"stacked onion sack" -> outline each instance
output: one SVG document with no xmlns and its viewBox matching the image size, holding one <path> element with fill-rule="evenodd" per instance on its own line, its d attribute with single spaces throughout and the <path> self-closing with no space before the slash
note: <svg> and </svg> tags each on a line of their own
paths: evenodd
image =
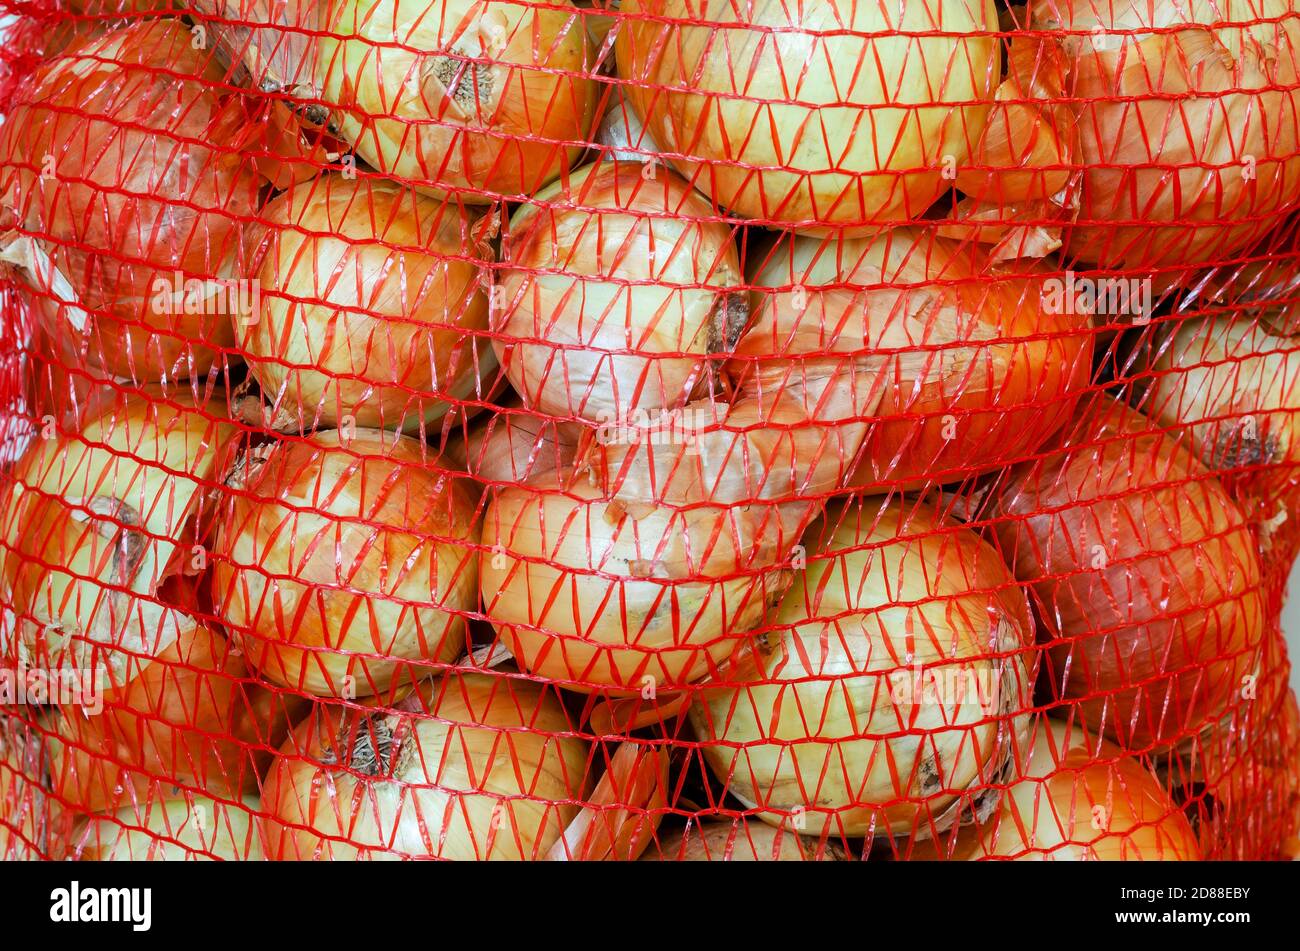
<svg viewBox="0 0 1300 951">
<path fill-rule="evenodd" d="M 890 8 L 846 0 L 432 0 L 145 3 L 98 0 L 15 20 L 0 67 L 0 859 L 880 861 L 1283 858 L 1300 853 L 1300 724 L 1279 612 L 1300 539 L 1300 306 L 1295 299 L 1300 198 L 1300 11 L 1293 0 L 1169 4 L 910 0 Z"/>
</svg>

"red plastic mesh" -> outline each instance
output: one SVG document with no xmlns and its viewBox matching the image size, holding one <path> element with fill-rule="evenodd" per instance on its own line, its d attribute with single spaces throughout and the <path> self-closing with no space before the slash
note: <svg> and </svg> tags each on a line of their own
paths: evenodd
<svg viewBox="0 0 1300 951">
<path fill-rule="evenodd" d="M 855 0 L 512 0 L 7 2 L 0 60 L 0 602 L 0 857 L 663 859 L 1278 858 L 1296 855 L 1300 804 L 1300 724 L 1278 617 L 1297 545 L 1300 427 L 1296 217 L 1300 201 L 1300 10 L 1289 0 L 1170 4 L 908 0 L 891 8 Z"/>
</svg>

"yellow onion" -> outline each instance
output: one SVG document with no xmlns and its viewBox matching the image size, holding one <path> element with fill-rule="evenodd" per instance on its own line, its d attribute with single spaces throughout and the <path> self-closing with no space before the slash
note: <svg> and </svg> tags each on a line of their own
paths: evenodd
<svg viewBox="0 0 1300 951">
<path fill-rule="evenodd" d="M 968 528 L 897 501 L 879 506 L 833 507 L 807 532 L 807 568 L 790 589 L 758 648 L 701 690 L 688 715 L 711 771 L 756 817 L 777 827 L 789 823 L 810 835 L 862 836 L 876 830 L 923 838 L 958 821 L 966 799 L 997 782 L 1008 759 L 1012 737 L 1026 729 L 1032 694 L 1032 625 L 1026 600 L 999 554 Z"/>
<path fill-rule="evenodd" d="M 267 856 L 273 859 L 543 859 L 558 840 L 585 796 L 588 749 L 550 689 L 509 677 L 451 673 L 420 685 L 416 703 L 390 713 L 345 710 L 321 704 L 286 743 L 268 776 L 262 802 L 267 815 Z"/>
<path fill-rule="evenodd" d="M 1202 853 L 1186 817 L 1142 762 L 1102 739 L 1090 735 L 1080 724 L 1068 724 L 1039 717 L 1027 746 L 1018 756 L 1016 777 L 1002 793 L 996 811 L 981 825 L 963 828 L 933 841 L 918 843 L 907 857 L 912 859 L 1081 861 L 1197 861 Z"/>
<path fill-rule="evenodd" d="M 484 611 L 523 669 L 577 691 L 619 694 L 674 690 L 711 671 L 735 649 L 739 638 L 762 621 L 768 602 L 783 592 L 789 576 L 779 561 L 769 517 L 762 510 L 714 505 L 675 505 L 620 501 L 568 470 L 499 490 L 484 513 L 480 572 Z"/>
<path fill-rule="evenodd" d="M 579 417 L 603 423 L 624 420 L 632 414 L 681 405 L 707 380 L 707 355 L 731 348 L 745 319 L 742 296 L 733 298 L 743 306 L 731 306 L 733 289 L 744 280 L 730 228 L 714 217 L 707 203 L 674 173 L 640 162 L 601 162 L 576 172 L 570 180 L 545 189 L 513 216 L 495 296 L 501 300 L 501 311 L 493 315 L 494 345 L 507 377 L 527 405 L 557 417 Z"/>
<path fill-rule="evenodd" d="M 457 203 L 440 202 L 387 182 L 328 174 L 282 193 L 265 208 L 266 233 L 258 253 L 261 310 L 258 319 L 239 322 L 239 342 L 270 406 L 273 426 L 301 430 L 334 425 L 349 419 L 353 425 L 415 431 L 442 418 L 456 401 L 484 395 L 482 380 L 496 372 L 490 346 L 477 335 L 488 328 L 488 309 L 478 263 L 492 252 L 477 238 L 475 222 Z"/>
<path fill-rule="evenodd" d="M 846 484 L 881 492 L 964 479 L 1031 454 L 1069 419 L 1090 377 L 1092 344 L 1089 317 L 1072 306 L 1054 306 L 1045 291 L 1050 272 L 1031 263 L 1010 271 L 990 266 L 979 247 L 935 238 L 927 231 L 901 227 L 869 239 L 783 238 L 765 254 L 754 275 L 754 317 L 736 349 L 731 373 L 741 394 L 769 399 L 794 387 L 816 403 L 824 387 L 854 387 L 854 411 L 872 416 L 859 457 L 851 452 L 844 462 L 858 467 Z M 867 402 L 864 394 L 878 390 L 877 402 Z"/>
<path fill-rule="evenodd" d="M 244 306 L 234 282 L 242 268 L 241 230 L 256 210 L 260 180 L 253 165 L 228 143 L 240 140 L 245 113 L 238 96 L 221 92 L 223 71 L 210 54 L 195 49 L 190 31 L 176 20 L 142 20 L 81 45 L 41 67 L 26 86 L 0 131 L 0 196 L 9 224 L 0 238 L 0 258 L 17 268 L 41 298 L 41 312 L 65 351 L 113 374 L 145 381 L 202 375 L 234 344 L 231 316 Z"/>
<path fill-rule="evenodd" d="M 1102 731 L 1126 749 L 1139 751 L 1173 744 L 1215 723 L 1236 701 L 1244 677 L 1254 668 L 1264 629 L 1261 571 L 1255 542 L 1237 505 L 1184 444 L 1150 420 L 1104 395 L 1087 404 L 1081 421 L 1062 448 L 1012 472 L 997 502 L 996 533 L 1019 578 L 1033 587 L 1052 661 L 1049 679 L 1057 695 L 1070 700 L 1093 731 Z"/>
<path fill-rule="evenodd" d="M 776 828 L 765 823 L 739 818 L 733 822 L 709 821 L 691 824 L 662 838 L 642 860 L 647 861 L 797 861 L 842 860 L 845 856 L 837 846 L 830 844 L 821 845 L 788 829 Z"/>
<path fill-rule="evenodd" d="M 353 433 L 333 429 L 254 453 L 238 477 L 221 518 L 215 548 L 213 583 L 215 611 L 240 641 L 249 660 L 271 682 L 321 696 L 359 697 L 379 694 L 423 673 L 423 664 L 453 662 L 466 648 L 466 613 L 476 608 L 478 527 L 473 524 L 474 503 L 461 482 L 435 464 L 420 441 L 381 431 L 358 429 Z"/>
<path fill-rule="evenodd" d="M 520 483 L 573 466 L 581 437 L 580 425 L 556 421 L 516 409 L 502 411 L 488 416 L 471 430 L 463 448 L 468 473 L 483 487 Z"/>
<path fill-rule="evenodd" d="M 66 647 L 73 665 L 88 663 L 97 655 L 121 674 L 132 651 L 150 658 L 177 634 L 175 624 L 163 623 L 161 606 L 152 599 L 165 579 L 207 555 L 194 543 L 206 541 L 195 523 L 211 485 L 223 477 L 233 458 L 237 429 L 228 419 L 224 399 L 200 399 L 182 388 L 147 387 L 137 395 L 101 388 L 70 429 L 49 422 L 11 472 L 0 520 L 0 592 L 19 619 L 19 658 L 34 664 L 54 662 Z"/>
<path fill-rule="evenodd" d="M 41 733 L 32 726 L 18 719 L 6 716 L 0 719 L 0 861 L 42 860 L 49 857 L 48 831 L 55 823 L 52 815 L 60 809 L 58 801 L 50 796 L 46 783 L 46 763 L 42 755 L 43 741 Z"/>
<path fill-rule="evenodd" d="M 1272 509 L 1287 504 L 1300 477 L 1300 355 L 1291 341 L 1269 335 L 1251 319 L 1182 319 L 1154 355 L 1150 388 L 1141 408 L 1160 422 L 1188 435 L 1199 459 L 1224 480 L 1225 485 Z"/>
<path fill-rule="evenodd" d="M 499 197 L 525 198 L 569 170 L 589 137 L 597 102 L 592 51 L 580 15 L 569 0 L 556 0 L 540 6 L 467 0 L 328 0 L 320 11 L 320 34 L 316 44 L 316 73 L 326 101 L 336 107 L 333 118 L 358 155 L 381 172 L 434 195 L 455 191 L 463 201 L 489 203 Z"/>
<path fill-rule="evenodd" d="M 71 833 L 67 857 L 87 861 L 128 861 L 261 860 L 263 856 L 257 797 L 248 796 L 237 802 L 229 802 L 192 794 L 164 796 L 160 794 L 124 807 L 113 813 L 92 815 L 78 823 Z"/>
<path fill-rule="evenodd" d="M 1068 254 L 1105 267 L 1144 268 L 1193 265 L 1232 254 L 1268 231 L 1300 200 L 1300 129 L 1294 119 L 1300 107 L 1300 19 L 1292 0 L 1193 0 L 1183 3 L 1151 3 L 1141 0 L 1102 4 L 1089 0 L 1034 0 L 1030 27 L 1050 33 L 1069 31 L 1062 41 L 1070 66 L 1065 92 L 1076 115 L 1083 180 L 1077 223 L 1065 232 Z"/>
<path fill-rule="evenodd" d="M 988 102 L 1000 81 L 998 22 L 994 4 L 931 0 L 886 7 L 843 0 L 792 5 L 784 0 L 626 0 L 615 44 L 619 77 L 646 129 L 677 167 L 720 206 L 758 222 L 813 232 L 860 233 L 920 217 L 946 188 L 945 169 L 964 165 L 988 113 Z"/>
</svg>

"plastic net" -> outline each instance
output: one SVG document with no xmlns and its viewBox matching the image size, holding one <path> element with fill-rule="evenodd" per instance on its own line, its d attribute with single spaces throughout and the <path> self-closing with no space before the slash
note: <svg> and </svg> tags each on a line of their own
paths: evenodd
<svg viewBox="0 0 1300 951">
<path fill-rule="evenodd" d="M 1289 0 L 1190 2 L 745 0 L 255 0 L 4 1 L 0 123 L 0 855 L 5 858 L 1070 859 L 1278 858 L 1295 855 L 1300 814 L 1300 724 L 1278 617 L 1300 534 L 1300 358 L 1294 209 L 1300 208 L 1300 10 Z"/>
</svg>

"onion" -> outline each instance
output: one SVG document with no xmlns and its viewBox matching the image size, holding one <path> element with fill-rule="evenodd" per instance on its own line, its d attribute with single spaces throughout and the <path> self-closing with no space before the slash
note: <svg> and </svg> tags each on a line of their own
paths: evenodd
<svg viewBox="0 0 1300 951">
<path fill-rule="evenodd" d="M 972 860 L 1003 859 L 1065 861 L 1088 860 L 1197 861 L 1202 853 L 1188 821 L 1147 768 L 1138 760 L 1080 727 L 1039 717 L 1015 779 L 1005 790 L 992 817 L 978 827 L 964 828 L 948 837 L 915 845 L 908 858 Z"/>
<path fill-rule="evenodd" d="M 107 646 L 104 659 L 120 673 L 131 651 L 151 657 L 176 635 L 175 625 L 162 624 L 160 606 L 150 600 L 164 580 L 196 557 L 194 544 L 205 540 L 195 523 L 208 487 L 222 476 L 232 459 L 237 429 L 226 417 L 224 400 L 201 400 L 179 388 L 147 387 L 136 395 L 101 388 L 69 430 L 51 423 L 20 459 L 8 480 L 7 498 L 0 508 L 0 593 L 20 620 L 20 660 L 52 662 L 66 646 L 74 666 L 83 666 Z M 44 657 L 32 659 L 39 639 Z"/>
<path fill-rule="evenodd" d="M 990 267 L 977 247 L 957 244 L 916 229 L 900 228 L 868 240 L 783 238 L 766 254 L 755 275 L 754 318 L 737 347 L 731 370 L 739 393 L 768 399 L 793 387 L 814 395 L 827 385 L 856 387 L 854 410 L 880 416 L 867 432 L 857 469 L 846 483 L 879 492 L 961 480 L 1031 454 L 1069 418 L 1090 377 L 1092 345 L 1088 315 L 1070 307 L 1052 308 L 1044 294 L 1048 272 L 1031 264 L 1012 272 Z M 868 403 L 864 395 L 880 389 L 879 403 Z"/>
<path fill-rule="evenodd" d="M 1061 41 L 1071 64 L 1065 93 L 1078 118 L 1083 182 L 1077 225 L 1066 231 L 1066 249 L 1071 256 L 1106 267 L 1148 269 L 1160 266 L 1186 267 L 1232 254 L 1269 230 L 1300 200 L 1300 129 L 1294 119 L 1300 107 L 1300 81 L 1296 57 L 1300 47 L 1300 24 L 1292 0 L 1191 0 L 1187 3 L 1149 3 L 1144 0 L 1099 4 L 1091 0 L 1042 0 L 1032 5 L 1030 27 L 1051 33 L 1070 31 Z"/>
<path fill-rule="evenodd" d="M 577 691 L 617 695 L 677 689 L 711 671 L 736 649 L 739 638 L 761 622 L 770 600 L 784 592 L 789 572 L 780 564 L 771 524 L 764 512 L 709 505 L 677 506 L 625 501 L 609 496 L 570 470 L 499 490 L 485 513 L 480 573 L 484 612 L 524 670 Z"/>
<path fill-rule="evenodd" d="M 972 531 L 896 501 L 859 510 L 835 506 L 807 533 L 808 567 L 787 594 L 759 648 L 701 690 L 688 715 L 712 773 L 758 818 L 777 827 L 788 823 L 810 835 L 862 836 L 880 830 L 923 838 L 960 820 L 963 804 L 974 793 L 976 811 L 989 807 L 983 795 L 999 781 L 1013 735 L 1024 732 L 1033 691 L 1029 666 L 1033 629 L 1026 601 L 999 555 Z"/>
<path fill-rule="evenodd" d="M 260 318 L 240 326 L 240 345 L 271 406 L 275 427 L 303 430 L 336 425 L 349 417 L 355 425 L 416 431 L 441 419 L 455 401 L 483 394 L 483 379 L 490 379 L 496 367 L 486 340 L 476 336 L 488 326 L 487 304 L 477 259 L 490 253 L 474 234 L 475 226 L 456 203 L 442 203 L 391 184 L 330 174 L 293 188 L 274 199 L 265 210 L 266 235 L 259 250 Z"/>
<path fill-rule="evenodd" d="M 587 744 L 576 735 L 562 706 L 549 690 L 525 681 L 486 675 L 452 673 L 419 686 L 419 704 L 393 713 L 342 710 L 321 705 L 286 744 L 268 776 L 262 804 L 274 823 L 267 825 L 268 857 L 275 859 L 543 859 L 576 814 L 586 788 Z"/>
<path fill-rule="evenodd" d="M 1085 407 L 1083 419 L 1062 450 L 1015 470 L 998 501 L 997 535 L 1019 578 L 1033 586 L 1050 648 L 1053 689 L 1076 706 L 1090 727 L 1133 751 L 1172 744 L 1218 720 L 1236 700 L 1242 677 L 1254 668 L 1264 626 L 1260 565 L 1252 537 L 1237 506 L 1184 445 L 1143 416 L 1104 396 Z"/>
<path fill-rule="evenodd" d="M 643 857 L 642 861 L 793 861 L 842 860 L 846 857 L 837 846 L 830 844 L 820 845 L 791 831 L 740 818 L 733 823 L 712 821 L 689 825 L 663 838 L 655 850 Z"/>
<path fill-rule="evenodd" d="M 626 0 L 616 38 L 617 67 L 628 96 L 647 129 L 676 167 L 724 208 L 764 224 L 795 227 L 806 233 L 861 233 L 919 217 L 951 183 L 944 179 L 944 164 L 965 165 L 1000 79 L 997 15 L 992 1 L 972 4 L 942 0 L 900 5 L 895 9 L 843 0 L 792 5 L 784 0 Z"/>
<path fill-rule="evenodd" d="M 118 861 L 261 860 L 263 856 L 257 813 L 259 802 L 255 797 L 244 797 L 240 802 L 228 802 L 191 795 L 151 798 L 122 808 L 111 814 L 89 816 L 73 830 L 69 846 L 70 856 L 83 861 Z"/>
<path fill-rule="evenodd" d="M 576 424 L 554 421 L 522 411 L 505 410 L 489 416 L 471 430 L 464 446 L 467 470 L 483 486 L 524 483 L 530 479 L 542 477 L 573 465 L 581 438 L 581 428 Z"/>
<path fill-rule="evenodd" d="M 358 155 L 385 175 L 400 177 L 412 186 L 435 195 L 454 191 L 464 201 L 488 203 L 499 197 L 518 199 L 533 194 L 572 167 L 589 136 L 597 102 L 592 52 L 580 15 L 569 0 L 552 0 L 543 6 L 463 0 L 388 0 L 384 3 L 331 0 L 321 10 L 316 48 L 317 78 L 326 101 L 337 105 L 334 118 Z"/>
<path fill-rule="evenodd" d="M 239 310 L 238 294 L 230 292 L 240 269 L 242 225 L 256 210 L 260 181 L 251 164 L 223 144 L 239 138 L 244 117 L 242 102 L 215 89 L 224 73 L 210 56 L 193 48 L 190 31 L 174 19 L 143 20 L 83 44 L 39 69 L 0 129 L 0 200 L 15 222 L 0 238 L 0 256 L 26 275 L 25 280 L 40 294 L 50 331 L 72 355 L 87 353 L 89 361 L 113 374 L 145 381 L 203 375 L 234 342 L 231 314 Z"/>
<path fill-rule="evenodd" d="M 730 306 L 732 290 L 744 280 L 730 228 L 713 217 L 707 203 L 676 175 L 665 170 L 648 179 L 644 172 L 655 167 L 637 162 L 601 162 L 574 173 L 570 182 L 553 184 L 512 217 L 498 291 L 505 311 L 494 322 L 494 344 L 507 377 L 529 406 L 558 417 L 580 417 L 604 423 L 623 421 L 633 414 L 681 405 L 706 381 L 706 356 L 732 347 L 745 319 L 744 307 Z"/>
<path fill-rule="evenodd" d="M 1300 355 L 1290 341 L 1272 336 L 1249 319 L 1179 320 L 1167 342 L 1153 355 L 1151 388 L 1141 408 L 1164 425 L 1187 433 L 1199 459 L 1223 479 L 1225 486 L 1270 509 L 1288 507 L 1300 478 Z"/>
<path fill-rule="evenodd" d="M 404 679 L 424 675 L 423 662 L 451 663 L 466 649 L 466 613 L 475 610 L 477 589 L 474 502 L 458 481 L 429 461 L 424 445 L 413 439 L 361 428 L 353 435 L 340 431 L 321 432 L 301 441 L 283 443 L 249 460 L 223 513 L 215 548 L 213 588 L 217 613 L 240 640 L 251 663 L 271 682 L 322 696 L 364 697 L 400 687 Z"/>
<path fill-rule="evenodd" d="M 23 721 L 10 717 L 2 717 L 0 721 L 0 860 L 7 861 L 41 860 L 49 856 L 48 829 L 54 823 L 51 815 L 59 809 L 59 803 L 50 797 L 45 787 L 46 769 L 41 753 L 43 745 L 42 735 Z"/>
</svg>

